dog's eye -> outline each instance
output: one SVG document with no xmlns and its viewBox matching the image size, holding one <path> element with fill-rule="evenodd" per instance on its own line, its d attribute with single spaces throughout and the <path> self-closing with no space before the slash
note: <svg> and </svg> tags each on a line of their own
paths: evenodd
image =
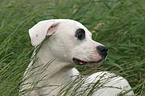
<svg viewBox="0 0 145 96">
<path fill-rule="evenodd" d="M 78 29 L 76 32 L 75 37 L 77 37 L 77 39 L 81 40 L 85 39 L 85 33 L 84 29 Z"/>
</svg>

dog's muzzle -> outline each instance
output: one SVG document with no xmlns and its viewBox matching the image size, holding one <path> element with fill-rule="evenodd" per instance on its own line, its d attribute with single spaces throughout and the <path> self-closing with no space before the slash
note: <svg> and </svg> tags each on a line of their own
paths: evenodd
<svg viewBox="0 0 145 96">
<path fill-rule="evenodd" d="M 97 51 L 102 58 L 103 59 L 101 59 L 97 61 L 84 61 L 77 58 L 73 58 L 73 62 L 77 65 L 94 65 L 98 64 L 104 60 L 106 59 L 108 48 L 104 46 L 98 46 L 96 47 Z"/>
</svg>

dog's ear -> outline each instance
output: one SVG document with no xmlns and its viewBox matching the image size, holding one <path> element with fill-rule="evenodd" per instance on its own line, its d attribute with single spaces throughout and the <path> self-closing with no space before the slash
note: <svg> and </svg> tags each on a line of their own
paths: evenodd
<svg viewBox="0 0 145 96">
<path fill-rule="evenodd" d="M 30 29 L 29 28 L 29 33 L 31 40 L 32 45 L 35 46 L 39 45 L 45 38 L 47 35 L 50 35 L 54 33 L 57 29 L 58 22 L 55 21 L 57 20 L 44 20 L 46 21 L 41 21 L 39 22 Z"/>
</svg>

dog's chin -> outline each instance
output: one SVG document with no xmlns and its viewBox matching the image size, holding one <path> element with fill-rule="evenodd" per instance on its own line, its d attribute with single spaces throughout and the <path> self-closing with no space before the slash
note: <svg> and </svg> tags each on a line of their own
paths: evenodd
<svg viewBox="0 0 145 96">
<path fill-rule="evenodd" d="M 73 62 L 77 65 L 91 65 L 89 66 L 93 65 L 97 65 L 104 61 L 104 59 L 100 59 L 97 61 L 85 61 L 75 58 L 73 58 Z"/>
</svg>

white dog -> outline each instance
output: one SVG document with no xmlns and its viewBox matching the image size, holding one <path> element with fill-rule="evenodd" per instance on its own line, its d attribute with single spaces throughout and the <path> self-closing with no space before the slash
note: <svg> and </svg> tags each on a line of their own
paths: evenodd
<svg viewBox="0 0 145 96">
<path fill-rule="evenodd" d="M 79 73 L 74 67 L 78 65 L 94 65 L 98 64 L 104 60 L 106 58 L 107 54 L 108 48 L 101 44 L 92 40 L 91 35 L 92 35 L 90 31 L 80 23 L 76 21 L 67 19 L 51 19 L 53 20 L 48 20 L 42 21 L 38 23 L 29 30 L 29 33 L 31 40 L 32 45 L 36 47 L 39 46 L 40 50 L 38 52 L 36 56 L 35 61 L 33 60 L 29 65 L 26 71 L 24 76 L 25 76 L 23 85 L 21 90 L 23 95 L 28 96 L 41 96 L 39 95 L 52 96 L 56 95 L 61 96 L 115 96 L 120 93 L 125 91 L 131 89 L 131 88 L 127 81 L 123 77 L 117 76 L 115 74 L 104 71 L 105 72 L 97 72 L 86 78 L 81 78 L 80 80 Z M 126 94 L 127 95 L 133 95 L 132 91 Z"/>
</svg>

